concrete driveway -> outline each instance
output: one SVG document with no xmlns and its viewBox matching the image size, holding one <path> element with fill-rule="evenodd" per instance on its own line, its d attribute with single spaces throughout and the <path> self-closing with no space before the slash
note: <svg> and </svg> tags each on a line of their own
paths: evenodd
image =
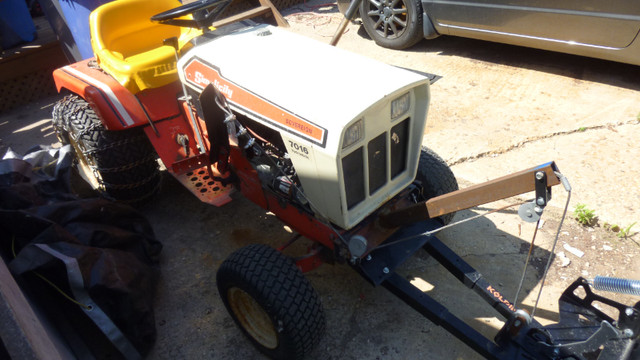
<svg viewBox="0 0 640 360">
<path fill-rule="evenodd" d="M 448 37 L 422 42 L 408 51 L 391 51 L 377 46 L 353 23 L 337 46 L 398 66 L 435 74 L 442 77 L 431 86 L 431 103 L 424 143 L 436 151 L 449 163 L 463 187 L 554 160 L 574 187 L 569 209 L 582 202 L 595 211 L 601 221 L 625 227 L 640 219 L 638 208 L 640 201 L 640 146 L 640 67 L 491 43 Z M 160 196 L 143 208 L 164 247 L 156 307 L 158 339 L 149 359 L 239 359 L 260 358 L 233 323 L 222 306 L 215 285 L 215 271 L 228 254 L 242 246 L 257 242 L 278 245 L 292 236 L 276 218 L 241 198 L 219 209 L 202 204 L 167 175 Z M 347 266 L 325 265 L 307 275 L 321 297 L 327 317 L 327 332 L 311 359 L 476 359 L 477 355 L 450 334 L 426 320 L 382 288 L 373 288 Z M 571 263 L 563 267 L 559 259 L 554 260 L 538 311 L 538 320 L 546 322 L 557 320 L 557 297 L 578 276 L 604 275 L 640 279 L 638 225 L 631 230 L 632 236 L 624 240 L 602 227 L 582 228 L 569 213 L 556 250 L 563 251 Z M 533 225 L 520 221 L 515 207 L 442 232 L 439 237 L 485 276 L 508 297 L 513 299 L 534 229 Z M 494 336 L 502 321 L 494 310 L 460 284 L 426 254 L 418 254 L 399 271 L 487 336 Z M 0 116 L 0 145 L 22 151 L 34 144 L 51 144 L 56 142 L 48 123 L 54 97 Z M 542 268 L 548 256 L 567 196 L 563 189 L 557 186 L 537 238 L 532 262 L 518 306 L 530 309 L 537 295 Z M 284 11 L 292 30 L 328 44 L 341 18 L 333 6 L 312 7 L 315 1 Z M 454 221 L 516 202 L 510 199 L 458 213 Z M 581 259 L 563 249 L 565 243 L 586 252 Z M 326 69 L 309 68 L 308 72 L 327 71 L 340 64 L 326 63 Z M 630 304 L 638 298 L 614 296 Z M 305 74 L 282 74 L 303 79 Z M 372 74 L 384 82 L 384 74 Z"/>
</svg>

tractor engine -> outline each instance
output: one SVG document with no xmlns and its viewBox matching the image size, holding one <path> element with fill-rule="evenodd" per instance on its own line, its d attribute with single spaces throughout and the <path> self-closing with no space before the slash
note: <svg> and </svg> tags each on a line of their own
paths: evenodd
<svg viewBox="0 0 640 360">
<path fill-rule="evenodd" d="M 288 198 L 292 203 L 306 208 L 343 229 L 350 229 L 410 184 L 415 178 L 429 99 L 429 80 L 421 74 L 388 65 L 267 25 L 239 29 L 223 36 L 208 33 L 197 39 L 197 45 L 183 55 L 178 64 L 181 81 L 192 91 L 199 93 L 210 83 L 222 93 L 241 123 L 252 132 L 252 136 L 264 147 L 266 153 L 250 159 L 264 186 Z"/>
<path fill-rule="evenodd" d="M 252 136 L 264 153 L 254 156 L 250 156 L 249 161 L 257 172 L 262 184 L 265 188 L 274 192 L 283 197 L 290 203 L 298 207 L 308 211 L 312 211 L 302 189 L 302 186 L 298 177 L 292 161 L 279 133 L 269 128 L 243 116 L 239 116 L 239 120 L 242 125 L 247 128 Z"/>
</svg>

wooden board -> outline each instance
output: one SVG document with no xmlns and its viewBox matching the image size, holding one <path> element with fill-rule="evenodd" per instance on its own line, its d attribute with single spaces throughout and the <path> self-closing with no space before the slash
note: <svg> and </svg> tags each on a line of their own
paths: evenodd
<svg viewBox="0 0 640 360">
<path fill-rule="evenodd" d="M 48 359 L 55 360 L 64 358 L 58 351 L 54 343 L 22 293 L 2 258 L 0 258 L 0 324 L 0 337 L 5 346 L 8 353 L 13 359 Z"/>
</svg>

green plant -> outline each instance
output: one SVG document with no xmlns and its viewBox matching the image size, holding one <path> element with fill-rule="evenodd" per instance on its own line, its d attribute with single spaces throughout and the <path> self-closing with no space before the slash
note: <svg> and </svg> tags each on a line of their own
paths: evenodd
<svg viewBox="0 0 640 360">
<path fill-rule="evenodd" d="M 586 127 L 581 127 L 577 130 L 580 132 L 582 132 L 586 131 Z"/>
<path fill-rule="evenodd" d="M 617 235 L 619 238 L 623 238 L 625 239 L 629 237 L 630 235 L 631 228 L 637 223 L 635 222 L 623 229 L 621 228 Z"/>
<path fill-rule="evenodd" d="M 575 206 L 574 212 L 574 216 L 577 221 L 584 226 L 594 226 L 597 221 L 597 217 L 594 210 L 588 208 L 585 204 L 580 203 Z"/>
</svg>

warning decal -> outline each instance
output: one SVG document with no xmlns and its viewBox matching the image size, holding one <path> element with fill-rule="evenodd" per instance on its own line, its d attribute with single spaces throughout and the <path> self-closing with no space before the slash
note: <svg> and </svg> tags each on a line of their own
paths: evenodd
<svg viewBox="0 0 640 360">
<path fill-rule="evenodd" d="M 313 142 L 319 145 L 324 146 L 326 135 L 326 130 L 285 110 L 270 102 L 222 77 L 219 70 L 215 67 L 208 64 L 198 58 L 193 58 L 184 68 L 184 73 L 187 83 L 197 89 L 201 90 L 211 83 L 225 96 L 232 107 L 235 106 L 245 110 L 265 121 L 269 122 L 283 129 Z"/>
</svg>

